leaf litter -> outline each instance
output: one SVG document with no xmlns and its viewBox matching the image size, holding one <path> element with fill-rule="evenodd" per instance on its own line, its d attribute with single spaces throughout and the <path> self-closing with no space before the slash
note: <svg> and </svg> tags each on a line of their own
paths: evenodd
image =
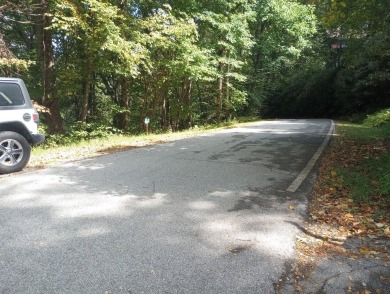
<svg viewBox="0 0 390 294">
<path fill-rule="evenodd" d="M 293 273 L 294 293 L 313 293 L 322 292 L 329 283 L 331 278 L 337 277 L 338 273 L 328 279 L 324 277 L 318 278 L 315 273 L 318 262 L 325 259 L 332 260 L 341 268 L 346 261 L 357 262 L 370 260 L 376 264 L 381 263 L 385 269 L 385 275 L 376 275 L 376 282 L 371 285 L 364 283 L 358 283 L 350 276 L 350 285 L 343 289 L 338 289 L 339 293 L 385 293 L 386 289 L 390 289 L 390 276 L 388 268 L 390 264 L 390 255 L 388 247 L 390 243 L 390 212 L 389 201 L 390 195 L 379 195 L 373 189 L 368 201 L 357 201 L 352 197 L 354 192 L 344 181 L 343 177 L 339 173 L 340 167 L 346 170 L 361 169 L 367 159 L 379 160 L 382 155 L 390 153 L 390 140 L 375 140 L 361 144 L 354 140 L 341 137 L 334 137 L 320 164 L 317 179 L 309 199 L 309 206 L 308 217 L 301 234 L 296 237 L 296 247 L 298 256 Z M 282 282 L 275 286 L 276 293 L 284 293 Z M 373 186 L 377 185 L 378 180 L 370 180 Z"/>
</svg>

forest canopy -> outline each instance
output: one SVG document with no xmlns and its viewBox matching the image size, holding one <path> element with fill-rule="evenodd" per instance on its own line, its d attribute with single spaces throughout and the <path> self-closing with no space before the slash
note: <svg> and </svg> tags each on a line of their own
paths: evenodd
<svg viewBox="0 0 390 294">
<path fill-rule="evenodd" d="M 231 120 L 239 116 L 284 117 L 331 117 L 390 107 L 390 0 L 141 0 L 0 0 L 0 75 L 24 78 L 33 98 L 39 105 L 43 120 L 49 134 L 62 133 L 85 127 L 115 131 L 137 133 L 143 130 L 145 117 L 150 118 L 150 128 L 154 131 L 178 130 L 200 125 Z"/>
</svg>

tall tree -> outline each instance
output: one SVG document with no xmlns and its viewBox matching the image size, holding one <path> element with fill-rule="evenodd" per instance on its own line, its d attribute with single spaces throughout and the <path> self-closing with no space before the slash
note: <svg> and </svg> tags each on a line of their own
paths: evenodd
<svg viewBox="0 0 390 294">
<path fill-rule="evenodd" d="M 39 61 L 41 68 L 42 96 L 42 103 L 48 110 L 43 112 L 47 123 L 49 133 L 62 133 L 63 131 L 62 120 L 58 101 L 57 92 L 56 78 L 55 61 L 53 43 L 51 7 L 54 4 L 52 0 L 34 0 L 34 12 L 36 16 L 36 22 L 35 20 L 38 46 L 39 57 Z"/>
<path fill-rule="evenodd" d="M 317 23 L 313 5 L 305 5 L 293 0 L 258 0 L 255 7 L 256 15 L 255 19 L 251 23 L 251 31 L 256 43 L 252 51 L 252 55 L 250 71 L 250 76 L 247 89 L 250 95 L 249 104 L 252 111 L 258 111 L 263 107 L 267 107 L 276 89 L 284 80 L 288 78 L 297 71 L 299 65 L 302 64 L 302 57 L 309 52 L 316 42 Z"/>
<path fill-rule="evenodd" d="M 322 20 L 324 25 L 331 34 L 332 38 L 332 50 L 337 52 L 342 62 L 339 62 L 340 67 L 335 81 L 336 87 L 336 94 L 342 104 L 347 104 L 350 111 L 362 110 L 370 105 L 390 105 L 390 101 L 389 97 L 390 91 L 388 85 L 390 81 L 390 75 L 389 71 L 390 65 L 390 0 L 358 0 L 354 1 L 348 0 L 343 1 L 337 0 L 333 1 L 326 1 L 319 6 L 319 12 L 322 16 Z"/>
<path fill-rule="evenodd" d="M 124 10 L 120 11 L 120 6 L 103 1 L 91 0 L 86 0 L 82 2 L 71 0 L 65 0 L 57 4 L 57 12 L 55 18 L 55 28 L 65 33 L 68 37 L 62 41 L 66 43 L 71 39 L 76 45 L 78 49 L 77 58 L 82 62 L 82 66 L 77 74 L 82 80 L 82 94 L 80 115 L 79 120 L 86 123 L 91 107 L 90 102 L 93 95 L 92 89 L 96 88 L 97 77 L 101 74 L 110 73 L 125 77 L 135 77 L 138 73 L 138 67 L 143 57 L 144 49 L 140 43 L 129 39 L 123 26 L 125 17 Z M 122 79 L 122 86 L 123 92 L 121 97 L 125 100 L 128 99 L 126 94 L 127 88 L 125 79 Z M 127 24 L 131 27 L 131 21 Z M 126 107 L 126 101 L 123 106 Z"/>
<path fill-rule="evenodd" d="M 208 107 L 206 115 L 208 119 L 212 118 L 218 121 L 229 118 L 230 114 L 234 112 L 245 104 L 246 100 L 246 95 L 242 88 L 242 83 L 246 78 L 244 73 L 251 47 L 253 44 L 248 25 L 248 20 L 252 17 L 254 1 L 246 1 L 240 0 L 228 1 L 224 0 L 212 1 L 202 1 L 172 1 L 173 8 L 186 13 L 189 17 L 193 18 L 197 26 L 198 36 L 197 46 L 209 51 L 209 74 L 208 79 L 202 82 L 200 86 L 204 89 L 201 94 L 202 98 L 201 104 Z M 210 78 L 214 79 L 212 84 Z"/>
<path fill-rule="evenodd" d="M 18 60 L 17 64 L 29 66 L 31 71 L 33 70 L 32 61 L 41 66 L 37 71 L 37 75 L 30 79 L 35 80 L 35 86 L 30 88 L 39 88 L 37 92 L 40 96 L 39 100 L 45 107 L 44 116 L 50 133 L 62 132 L 62 122 L 56 94 L 53 45 L 50 27 L 51 26 L 50 5 L 54 2 L 50 0 L 16 0 L 12 1 L 8 0 L 4 0 L 0 6 L 0 22 L 3 29 L 4 38 L 9 39 L 13 53 L 18 59 L 10 59 L 13 60 Z M 24 73 L 24 78 L 27 82 L 30 78 Z M 17 75 L 19 73 L 13 72 Z"/>
</svg>

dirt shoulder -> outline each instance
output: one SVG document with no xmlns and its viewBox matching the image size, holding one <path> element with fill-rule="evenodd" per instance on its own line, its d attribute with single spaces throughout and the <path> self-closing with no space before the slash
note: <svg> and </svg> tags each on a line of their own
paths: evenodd
<svg viewBox="0 0 390 294">
<path fill-rule="evenodd" d="M 309 216 L 296 239 L 297 259 L 289 274 L 279 280 L 275 287 L 277 293 L 377 293 L 389 293 L 390 285 L 390 224 L 389 195 L 376 195 L 374 190 L 368 202 L 354 200 L 351 193 L 356 193 L 347 186 L 342 176 L 339 175 L 339 167 L 351 172 L 358 168 L 364 172 L 364 168 L 359 168 L 368 160 L 380 160 L 382 154 L 390 154 L 390 140 L 376 140 L 362 143 L 340 136 L 335 136 L 332 141 L 320 164 L 318 178 L 309 199 Z M 372 179 L 372 185 L 376 185 L 376 180 Z"/>
</svg>

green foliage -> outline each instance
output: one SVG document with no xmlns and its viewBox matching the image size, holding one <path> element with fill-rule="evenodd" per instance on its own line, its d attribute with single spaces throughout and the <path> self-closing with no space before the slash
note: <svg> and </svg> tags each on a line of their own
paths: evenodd
<svg viewBox="0 0 390 294">
<path fill-rule="evenodd" d="M 139 66 L 145 57 L 145 49 L 137 39 L 133 40 L 129 39 L 127 35 L 129 28 L 120 25 L 126 21 L 131 21 L 128 25 L 132 25 L 131 20 L 122 15 L 117 7 L 110 3 L 105 1 L 91 0 L 86 0 L 82 2 L 71 0 L 56 1 L 55 14 L 53 20 L 53 28 L 66 35 L 66 39 L 61 41 L 66 42 L 71 37 L 76 42 L 81 44 L 83 52 L 79 58 L 83 55 L 94 59 L 94 61 L 99 63 L 103 71 L 113 71 L 124 75 L 135 76 L 139 74 Z"/>
<path fill-rule="evenodd" d="M 79 122 L 70 126 L 66 134 L 55 134 L 49 135 L 43 145 L 45 148 L 58 146 L 69 145 L 77 143 L 81 141 L 88 141 L 93 139 L 97 139 L 108 138 L 115 134 L 123 134 L 123 131 L 112 127 L 108 127 L 104 125 L 100 125 L 92 123 L 87 124 Z"/>
<path fill-rule="evenodd" d="M 379 127 L 369 127 L 364 125 L 360 123 L 337 123 L 340 128 L 338 131 L 341 135 L 348 139 L 352 139 L 360 144 L 363 144 L 375 140 L 383 140 L 390 137 L 390 123 L 383 124 Z"/>
<path fill-rule="evenodd" d="M 306 74 L 323 62 L 323 58 L 314 55 L 313 49 L 318 44 L 316 15 L 312 6 L 300 4 L 296 1 L 264 0 L 257 2 L 255 7 L 256 17 L 251 23 L 251 30 L 256 42 L 252 50 L 251 69 L 248 85 L 249 99 L 249 105 L 260 108 L 261 113 L 275 114 L 279 115 L 285 111 L 278 112 L 281 107 L 288 109 L 287 105 L 291 105 L 291 95 L 282 98 L 281 89 L 284 93 L 299 92 L 293 88 L 305 86 L 301 82 L 297 83 L 300 78 L 303 82 L 306 78 Z M 293 91 L 285 90 L 287 85 Z M 291 114 L 295 113 L 292 109 Z"/>
<path fill-rule="evenodd" d="M 179 0 L 175 1 L 61 0 L 42 1 L 50 10 L 45 14 L 35 2 L 24 0 L 5 0 L 0 9 L 1 34 L 16 59 L 0 59 L 0 72 L 12 73 L 21 68 L 29 71 L 25 78 L 34 99 L 40 101 L 43 94 L 49 91 L 58 103 L 64 123 L 63 129 L 74 128 L 77 121 L 139 133 L 143 131 L 143 119 L 147 116 L 151 118 L 153 131 L 178 130 L 205 123 L 228 121 L 239 115 L 298 116 L 318 117 L 351 114 L 363 111 L 389 107 L 390 57 L 389 0 L 345 0 L 323 1 L 269 0 Z M 44 29 L 52 39 L 54 64 L 45 64 L 54 82 L 51 86 L 43 82 L 49 73 L 43 72 L 42 37 L 37 30 L 45 16 L 50 19 Z M 374 122 L 383 120 L 384 113 L 375 117 L 366 119 Z"/>
<path fill-rule="evenodd" d="M 388 125 L 390 122 L 390 108 L 388 108 L 377 112 L 374 114 L 368 115 L 366 119 L 364 121 L 364 125 L 372 127 L 377 127 L 387 123 Z"/>
<path fill-rule="evenodd" d="M 390 82 L 390 75 L 388 69 L 390 65 L 390 43 L 387 41 L 390 36 L 390 0 L 381 1 L 375 0 L 358 0 L 356 1 L 334 1 L 327 7 L 328 11 L 324 18 L 324 23 L 328 29 L 334 32 L 332 42 L 343 45 L 343 49 L 338 49 L 339 63 L 335 65 L 340 68 L 335 83 L 335 98 L 351 112 L 360 112 L 370 107 L 385 107 L 390 104 L 388 83 Z"/>
<path fill-rule="evenodd" d="M 388 85 L 390 81 L 390 44 L 388 40 L 390 36 L 390 0 L 335 0 L 333 1 L 307 1 L 315 4 L 317 19 L 321 21 L 316 23 L 317 33 L 308 38 L 310 46 L 303 50 L 300 58 L 294 66 L 291 57 L 287 59 L 279 57 L 281 64 L 272 66 L 273 71 L 279 71 L 283 73 L 277 76 L 277 81 L 270 80 L 276 86 L 266 98 L 265 104 L 269 108 L 268 115 L 296 117 L 301 116 L 342 116 L 365 112 L 370 109 L 387 108 L 390 104 L 390 94 Z"/>
<path fill-rule="evenodd" d="M 9 58 L 0 58 L 0 75 L 4 76 L 11 75 L 10 73 L 16 73 L 24 71 L 25 73 L 28 68 L 33 62 L 24 60 L 22 60 L 15 58 L 7 59 Z"/>
</svg>

